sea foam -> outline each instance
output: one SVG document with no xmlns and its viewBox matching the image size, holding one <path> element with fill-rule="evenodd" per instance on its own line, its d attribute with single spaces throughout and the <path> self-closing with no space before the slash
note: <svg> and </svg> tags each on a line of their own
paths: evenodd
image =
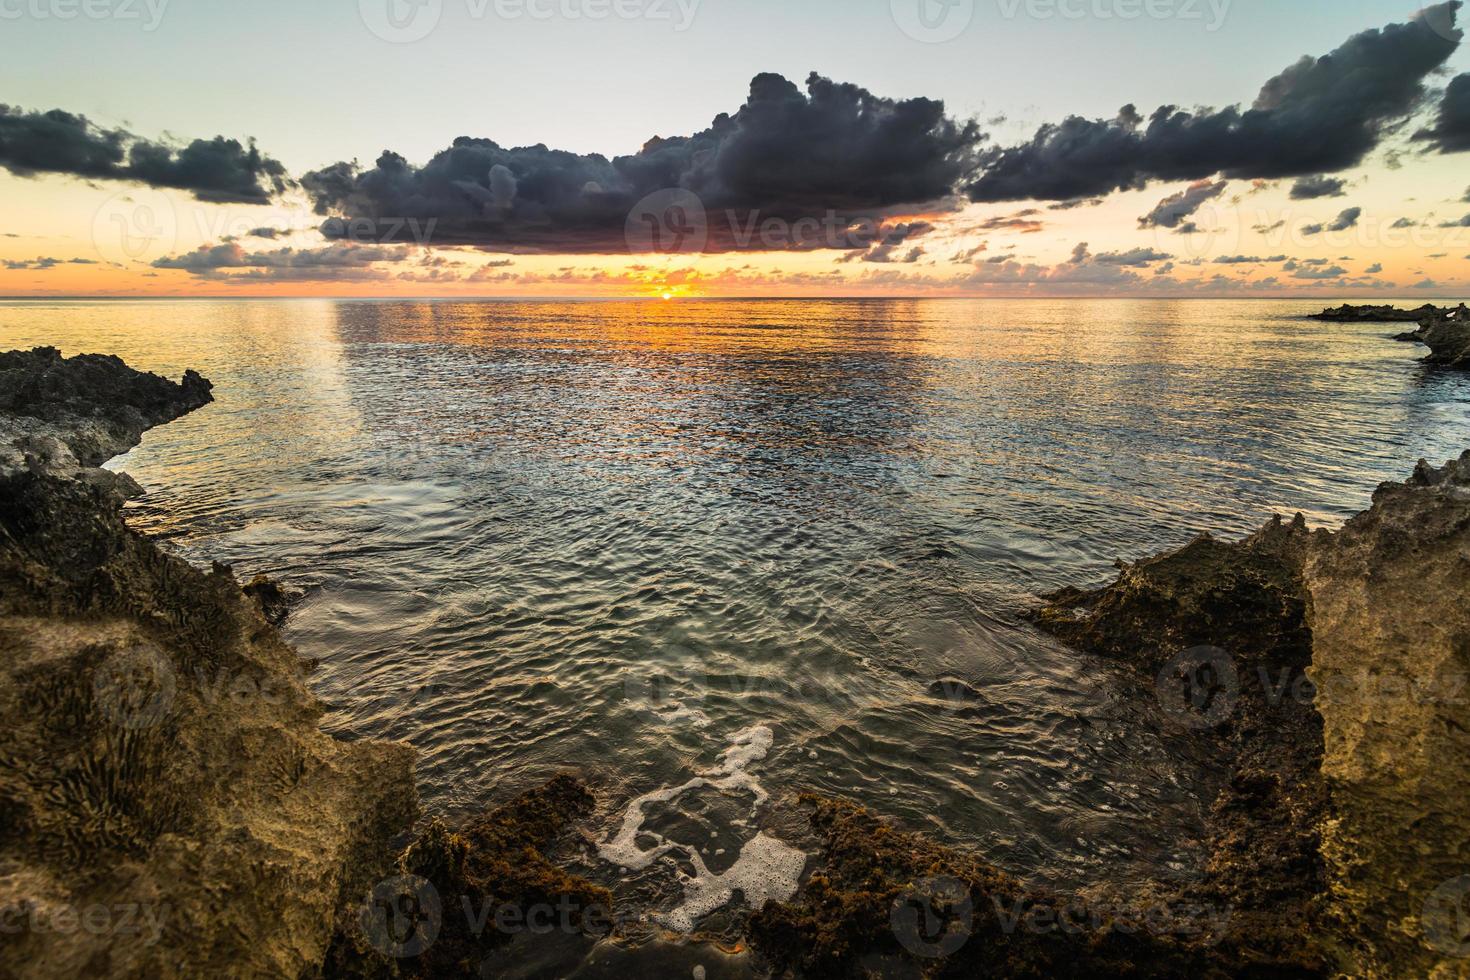
<svg viewBox="0 0 1470 980">
<path fill-rule="evenodd" d="M 743 845 L 737 861 L 721 875 L 708 870 L 695 846 L 674 841 L 643 829 L 648 806 L 672 801 L 689 792 L 709 787 L 724 793 L 748 792 L 753 798 L 752 817 L 770 795 L 747 767 L 764 759 L 775 741 L 770 727 L 756 726 L 739 731 L 722 754 L 720 765 L 679 785 L 655 790 L 631 800 L 615 835 L 598 846 L 599 857 L 630 871 L 642 870 L 674 851 L 682 852 L 695 874 L 679 873 L 685 901 L 661 920 L 672 929 L 691 932 L 697 919 L 727 904 L 738 889 L 752 907 L 758 908 L 768 900 L 787 900 L 795 893 L 806 862 L 806 854 L 760 831 Z M 654 839 L 654 845 L 646 849 L 639 846 L 639 835 Z"/>
</svg>

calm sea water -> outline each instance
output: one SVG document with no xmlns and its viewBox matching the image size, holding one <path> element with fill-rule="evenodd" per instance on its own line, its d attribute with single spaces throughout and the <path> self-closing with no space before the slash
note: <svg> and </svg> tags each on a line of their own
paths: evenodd
<svg viewBox="0 0 1470 980">
<path fill-rule="evenodd" d="M 1005 867 L 1058 882 L 1190 866 L 1180 832 L 1209 800 L 1209 782 L 1106 666 L 1057 645 L 1019 620 L 1040 592 L 1109 579 L 1113 560 L 1181 544 L 1198 531 L 1244 534 L 1278 511 L 1333 525 L 1366 505 L 1377 482 L 1405 477 L 1418 457 L 1445 459 L 1470 446 L 1470 379 L 1422 367 L 1420 349 L 1386 340 L 1393 327 L 1321 324 L 1299 318 L 1321 302 L 944 301 L 557 303 L 189 301 L 0 303 L 0 344 L 120 353 L 131 365 L 175 376 L 193 366 L 216 382 L 216 405 L 154 432 L 119 463 L 151 491 L 129 517 L 195 561 L 221 560 L 310 590 L 289 626 L 341 735 L 405 739 L 419 749 L 421 790 L 431 810 L 457 816 L 569 768 L 598 781 L 609 829 L 628 800 L 714 766 L 737 731 L 767 725 L 773 745 L 751 768 L 771 798 L 756 820 L 777 820 L 802 788 L 843 795 L 944 839 L 977 845 Z M 715 822 L 709 801 L 674 801 L 686 825 Z"/>
</svg>

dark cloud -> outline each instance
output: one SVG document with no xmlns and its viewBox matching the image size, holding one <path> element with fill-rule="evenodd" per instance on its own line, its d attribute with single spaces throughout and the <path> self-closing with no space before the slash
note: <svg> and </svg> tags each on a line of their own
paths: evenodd
<svg viewBox="0 0 1470 980">
<path fill-rule="evenodd" d="M 1286 261 L 1288 257 L 1284 255 L 1266 257 L 1238 255 L 1218 257 L 1214 260 L 1215 264 L 1229 265 L 1274 263 Z"/>
<path fill-rule="evenodd" d="M 1325 232 L 1343 232 L 1357 225 L 1363 210 L 1359 207 L 1353 207 L 1341 211 L 1336 219 L 1325 225 L 1320 223 L 1307 225 L 1302 228 L 1303 235 L 1316 235 Z"/>
<path fill-rule="evenodd" d="M 1400 229 L 1418 226 L 1418 222 L 1406 217 L 1402 217 L 1391 223 L 1390 228 L 1395 229 Z"/>
<path fill-rule="evenodd" d="M 1318 175 L 1299 178 L 1293 185 L 1290 192 L 1290 198 L 1296 200 L 1306 200 L 1330 197 L 1340 197 L 1345 195 L 1346 180 Z"/>
<path fill-rule="evenodd" d="M 1382 273 L 1384 268 L 1381 263 L 1374 263 L 1365 269 L 1365 274 L 1374 275 Z"/>
<path fill-rule="evenodd" d="M 32 112 L 0 104 L 0 167 L 27 178 L 42 173 L 59 173 L 86 179 L 134 181 L 158 188 L 173 188 L 192 192 L 201 200 L 224 203 L 265 203 L 289 186 L 284 165 L 261 154 L 252 142 L 245 144 L 222 137 L 199 139 L 178 148 L 138 137 L 124 130 L 107 130 L 96 126 L 84 117 L 59 110 Z"/>
<path fill-rule="evenodd" d="M 703 208 L 708 251 L 793 247 L 851 248 L 869 245 L 879 236 L 852 231 L 845 222 L 893 215 L 904 208 L 946 200 L 973 167 L 981 135 L 975 123 L 949 119 L 941 102 L 922 98 L 897 101 L 812 74 L 804 92 L 779 74 L 761 74 L 752 81 L 748 101 L 732 115 L 720 114 L 707 129 L 690 137 L 653 138 L 637 154 L 612 158 L 553 150 L 541 145 L 505 149 L 491 140 L 463 136 L 420 168 L 387 151 L 367 170 L 342 162 L 303 177 L 319 213 L 340 215 L 349 221 L 323 226 L 328 235 L 403 241 L 405 222 L 433 223 L 433 243 L 474 245 L 489 249 L 594 253 L 627 251 L 625 229 L 634 206 L 651 194 L 675 188 L 694 196 L 677 200 L 679 221 L 695 220 L 691 205 Z M 741 235 L 753 221 L 788 225 L 773 245 L 770 236 Z M 810 227 L 832 211 L 839 218 L 836 234 Z"/>
<path fill-rule="evenodd" d="M 1171 260 L 1174 256 L 1148 248 L 1136 248 L 1129 251 L 1104 253 L 1092 257 L 1093 261 L 1099 264 L 1130 267 L 1144 267 L 1154 262 Z"/>
<path fill-rule="evenodd" d="M 1439 227 L 1444 228 L 1449 228 L 1470 227 L 1470 213 L 1458 220 L 1442 222 Z"/>
<path fill-rule="evenodd" d="M 232 242 L 213 246 L 202 246 L 196 251 L 156 260 L 152 264 L 154 268 L 180 270 L 205 278 L 295 280 L 313 280 L 355 278 L 377 278 L 378 274 L 371 268 L 378 263 L 396 263 L 408 259 L 414 250 L 406 246 L 365 246 L 350 244 L 335 244 L 315 249 L 295 249 L 287 247 L 263 252 L 249 252 Z M 238 274 L 224 270 L 246 270 Z"/>
<path fill-rule="evenodd" d="M 1178 228 L 1207 202 L 1222 195 L 1228 187 L 1228 181 L 1213 182 L 1205 180 L 1199 181 L 1180 191 L 1165 198 L 1146 215 L 1139 219 L 1139 227 L 1144 228 L 1159 227 L 1173 229 Z"/>
<path fill-rule="evenodd" d="M 1470 151 L 1470 72 L 1458 76 L 1452 80 L 1440 105 L 1435 124 L 1415 134 L 1415 139 L 1428 142 L 1431 147 L 1443 153 L 1449 153 Z"/>
<path fill-rule="evenodd" d="M 61 265 L 92 265 L 99 264 L 94 260 L 81 258 L 61 259 L 50 257 L 39 257 L 33 260 L 4 260 L 3 267 L 7 270 L 11 271 L 30 270 L 45 271 Z"/>
<path fill-rule="evenodd" d="M 1457 48 L 1463 33 L 1453 26 L 1461 0 L 1426 8 L 1410 22 L 1358 33 L 1326 57 L 1305 57 L 1267 82 L 1251 107 L 1192 111 L 1164 105 L 1145 120 L 1131 104 L 1109 121 L 1072 116 L 1060 123 L 1044 125 L 1028 143 L 983 152 L 981 176 L 966 188 L 972 201 L 1067 200 L 1141 188 L 1151 180 L 1199 180 L 1217 174 L 1243 179 L 1275 179 L 1337 172 L 1358 164 L 1424 100 L 1426 78 L 1445 63 Z"/>
</svg>

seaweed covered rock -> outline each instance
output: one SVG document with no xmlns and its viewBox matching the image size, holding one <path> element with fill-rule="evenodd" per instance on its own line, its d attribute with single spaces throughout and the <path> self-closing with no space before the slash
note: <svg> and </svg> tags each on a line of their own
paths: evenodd
<svg viewBox="0 0 1470 980">
<path fill-rule="evenodd" d="M 377 884 L 361 904 L 345 909 L 325 968 L 327 976 L 480 977 L 483 958 L 518 932 L 557 927 L 599 936 L 611 927 L 611 893 L 563 870 L 549 861 L 544 853 L 570 825 L 590 813 L 595 800 L 579 780 L 563 774 L 453 831 L 436 818 L 399 857 L 398 874 Z"/>
<path fill-rule="evenodd" d="M 1334 812 L 1324 836 L 1334 931 L 1350 956 L 1352 975 L 1383 977 L 1470 977 L 1470 932 L 1465 915 L 1470 906 L 1470 773 L 1470 457 L 1470 453 L 1438 470 L 1422 463 L 1408 483 L 1385 485 L 1376 492 L 1372 508 L 1318 544 L 1306 566 L 1315 649 L 1312 672 L 1325 731 L 1324 773 L 1333 790 Z"/>
<path fill-rule="evenodd" d="M 1221 648 L 1251 661 L 1304 666 L 1310 659 L 1310 634 L 1305 624 L 1305 595 L 1299 575 L 1310 536 L 1301 515 L 1288 524 L 1278 518 L 1242 542 L 1222 542 L 1204 534 L 1180 550 L 1121 565 L 1118 581 L 1095 591 L 1067 589 L 1047 597 L 1048 603 L 1034 615 L 1035 623 L 1075 647 L 1156 671 L 1182 649 L 1206 645 Z"/>
<path fill-rule="evenodd" d="M 396 744 L 336 742 L 319 731 L 322 707 L 305 685 L 301 662 L 224 567 L 205 572 L 167 554 L 123 524 L 116 489 L 84 466 L 136 442 L 141 430 L 209 400 L 204 379 L 178 384 L 130 372 L 113 358 L 60 360 L 54 351 L 4 356 L 1 425 L 25 446 L 39 425 L 68 450 L 79 469 L 37 465 L 23 454 L 0 472 L 0 707 L 7 721 L 0 733 L 0 952 L 8 977 L 111 976 L 299 975 L 319 969 L 339 902 L 359 893 L 391 863 L 393 838 L 411 825 L 417 808 L 411 749 Z"/>
<path fill-rule="evenodd" d="M 1232 976 L 1218 948 L 1231 912 L 1165 899 L 1132 908 L 1101 906 L 1059 893 L 1026 888 L 1014 878 L 967 853 L 938 845 L 923 835 L 906 833 L 849 803 L 807 795 L 812 826 L 825 842 L 821 865 L 791 903 L 768 903 L 750 921 L 749 932 L 755 947 L 776 966 L 778 974 L 818 979 L 877 976 L 1046 978 Z"/>
<path fill-rule="evenodd" d="M 1329 974 L 1331 959 L 1312 927 L 1325 883 L 1319 836 L 1329 797 L 1320 773 L 1322 731 L 1306 669 L 1311 662 L 1312 642 L 1302 570 L 1316 538 L 1300 516 L 1288 523 L 1276 518 L 1255 534 L 1239 542 L 1223 542 L 1204 535 L 1177 551 L 1121 566 L 1117 582 L 1096 591 L 1064 590 L 1034 616 L 1036 623 L 1077 648 L 1133 666 L 1152 687 L 1165 723 L 1195 733 L 1226 764 L 1223 782 L 1205 820 L 1209 857 L 1203 878 L 1178 891 L 1179 898 L 1234 910 L 1229 931 L 1220 945 L 1239 963 L 1239 975 L 1315 976 Z"/>
</svg>

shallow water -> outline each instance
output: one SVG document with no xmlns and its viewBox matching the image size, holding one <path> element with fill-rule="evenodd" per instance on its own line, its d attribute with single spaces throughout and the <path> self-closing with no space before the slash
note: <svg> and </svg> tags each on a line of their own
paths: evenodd
<svg viewBox="0 0 1470 980">
<path fill-rule="evenodd" d="M 757 828 L 788 819 L 791 792 L 807 788 L 852 797 L 910 826 L 973 845 L 1010 870 L 1060 883 L 1191 869 L 1187 833 L 1208 793 L 1204 775 L 1106 668 L 1039 635 L 1018 620 L 1039 592 L 1107 580 L 1112 560 L 1181 544 L 1197 531 L 1244 534 L 1278 511 L 1332 525 L 1365 506 L 1376 483 L 1406 476 L 1416 458 L 1448 459 L 1470 444 L 1470 379 L 1420 366 L 1421 349 L 1387 341 L 1393 325 L 1326 325 L 1298 318 L 1321 302 L 1119 301 L 933 301 L 590 303 L 194 301 L 183 302 L 0 302 L 0 343 L 118 353 L 134 366 L 175 376 L 193 366 L 215 381 L 217 404 L 152 433 L 120 462 L 151 491 L 129 517 L 195 561 L 222 560 L 311 590 L 289 624 L 339 734 L 406 739 L 420 751 L 420 784 L 429 809 L 455 816 L 571 768 L 598 781 L 610 836 L 629 800 L 713 769 L 737 732 L 763 724 L 775 738 L 752 771 L 771 798 L 755 818 L 694 793 L 647 826 L 721 842 L 705 860 L 719 874 Z"/>
</svg>

